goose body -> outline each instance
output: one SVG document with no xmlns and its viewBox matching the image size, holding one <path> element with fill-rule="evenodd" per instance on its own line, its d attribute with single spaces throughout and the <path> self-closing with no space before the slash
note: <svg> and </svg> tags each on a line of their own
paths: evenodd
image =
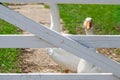
<svg viewBox="0 0 120 80">
<path fill-rule="evenodd" d="M 100 73 L 105 72 L 105 71 L 98 67 L 97 67 L 94 65 L 90 63 L 83 59 L 80 59 L 80 61 L 78 65 L 78 71 L 76 72 L 81 73 Z"/>
<path fill-rule="evenodd" d="M 86 72 L 101 72 L 104 71 L 99 68 L 88 62 L 83 59 L 82 59 L 77 56 L 75 56 L 75 55 L 68 52 L 60 48 L 49 48 L 48 51 L 48 53 L 53 60 L 60 65 L 64 67 L 64 68 L 69 70 L 73 72 L 79 72 L 77 73 Z M 57 5 L 53 3 L 54 4 L 49 4 L 51 11 L 51 29 L 56 31 L 60 33 L 60 19 L 58 7 Z M 87 35 L 92 35 L 92 19 L 90 18 L 86 18 L 85 22 L 84 23 L 85 31 Z"/>
</svg>

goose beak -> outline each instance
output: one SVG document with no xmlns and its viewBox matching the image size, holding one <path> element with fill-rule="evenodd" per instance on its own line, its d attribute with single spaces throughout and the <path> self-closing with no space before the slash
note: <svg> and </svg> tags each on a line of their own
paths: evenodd
<svg viewBox="0 0 120 80">
<path fill-rule="evenodd" d="M 86 25 L 86 29 L 89 30 L 92 28 L 92 22 L 91 21 L 87 21 Z"/>
</svg>

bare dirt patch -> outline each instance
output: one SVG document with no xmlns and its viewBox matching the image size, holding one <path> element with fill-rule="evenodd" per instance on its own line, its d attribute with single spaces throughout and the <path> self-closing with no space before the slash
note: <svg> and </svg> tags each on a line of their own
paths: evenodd
<svg viewBox="0 0 120 80">
<path fill-rule="evenodd" d="M 38 73 L 36 72 L 47 73 L 49 72 L 52 73 L 50 72 L 54 73 L 58 72 L 62 72 L 62 67 L 61 67 L 52 60 L 47 54 L 47 50 L 45 49 L 31 48 L 29 49 L 23 49 L 22 54 L 22 56 L 20 56 L 20 65 L 21 71 L 25 73 L 30 72 L 34 73 L 34 72 Z"/>
</svg>

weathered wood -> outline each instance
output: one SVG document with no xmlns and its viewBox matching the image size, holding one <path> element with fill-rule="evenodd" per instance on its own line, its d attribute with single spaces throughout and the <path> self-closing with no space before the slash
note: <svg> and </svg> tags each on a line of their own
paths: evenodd
<svg viewBox="0 0 120 80">
<path fill-rule="evenodd" d="M 75 4 L 73 3 L 78 4 L 120 4 L 120 0 L 0 0 L 0 2 L 16 2 L 14 3 L 18 2 L 16 3 L 22 3 L 20 2 L 25 3 L 36 2 L 36 3 L 40 2 L 38 3 L 70 3 Z"/>
<path fill-rule="evenodd" d="M 52 74 L 43 73 L 39 74 L 41 73 L 37 73 L 31 74 L 33 73 L 29 74 L 24 74 L 26 73 L 22 74 L 0 74 L 0 79 L 3 80 L 17 80 L 15 79 L 20 80 L 120 80 L 115 77 L 110 73 L 89 73 L 75 74 L 56 74 L 58 73 Z"/>
<path fill-rule="evenodd" d="M 108 71 L 108 72 L 112 72 L 115 75 L 119 77 L 120 77 L 120 64 L 116 62 L 112 61 L 112 60 L 105 57 L 90 50 L 86 47 L 79 43 L 73 40 L 68 37 L 63 36 L 60 34 L 54 31 L 49 29 L 50 28 L 44 27 L 44 26 L 29 19 L 24 16 L 23 16 L 16 12 L 12 11 L 5 7 L 1 5 L 0 6 L 0 10 L 1 10 L 0 14 L 0 18 L 1 18 L 17 26 L 22 29 L 32 33 L 48 42 L 56 46 L 58 46 L 63 49 L 72 53 L 90 62 Z"/>
<path fill-rule="evenodd" d="M 0 48 L 58 48 L 58 47 L 53 45 L 38 37 L 31 34 L 29 35 L 0 35 Z M 72 35 L 67 35 L 65 36 L 71 38 L 71 39 L 76 41 L 84 46 L 88 47 L 89 48 L 120 48 L 120 35 L 116 35 L 112 36 L 108 35 L 94 35 L 90 36 L 86 35 L 76 35 L 78 36 Z"/>
</svg>

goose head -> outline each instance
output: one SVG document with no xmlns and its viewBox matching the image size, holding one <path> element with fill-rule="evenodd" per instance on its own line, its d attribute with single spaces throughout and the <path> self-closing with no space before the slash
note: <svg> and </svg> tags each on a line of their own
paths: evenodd
<svg viewBox="0 0 120 80">
<path fill-rule="evenodd" d="M 92 18 L 86 18 L 84 22 L 84 26 L 86 34 L 87 35 L 93 35 L 93 23 Z"/>
</svg>

